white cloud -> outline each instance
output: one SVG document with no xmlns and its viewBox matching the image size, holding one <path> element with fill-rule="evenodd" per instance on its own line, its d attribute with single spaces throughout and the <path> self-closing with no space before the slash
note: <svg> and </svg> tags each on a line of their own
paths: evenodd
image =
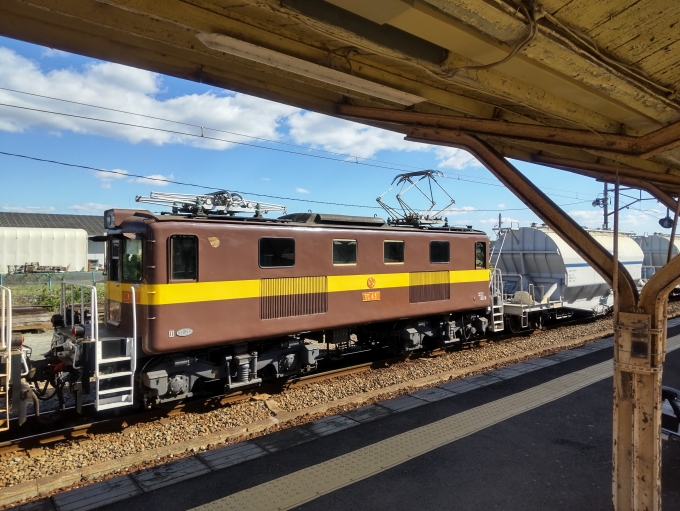
<svg viewBox="0 0 680 511">
<path fill-rule="evenodd" d="M 159 174 L 154 174 L 141 178 L 135 178 L 134 182 L 142 184 L 146 184 L 155 186 L 159 187 L 166 186 L 171 183 L 165 182 L 174 180 L 174 174 L 165 175 Z"/>
<path fill-rule="evenodd" d="M 443 168 L 452 168 L 458 170 L 468 167 L 481 167 L 481 165 L 476 158 L 466 151 L 455 148 L 438 146 L 435 150 L 436 157 L 440 160 L 438 167 Z"/>
<path fill-rule="evenodd" d="M 430 146 L 422 144 L 405 141 L 403 134 L 388 131 L 312 112 L 295 112 L 288 117 L 289 133 L 296 143 L 309 144 L 313 147 L 335 152 L 355 155 L 361 158 L 368 158 L 383 150 L 402 151 L 417 151 L 428 150 Z"/>
<path fill-rule="evenodd" d="M 650 229 L 650 224 L 654 229 L 670 233 L 670 231 L 665 231 L 659 227 L 658 220 L 666 216 L 666 212 L 661 210 L 654 209 L 650 209 L 643 212 L 634 212 L 634 210 L 624 211 L 620 212 L 620 217 L 621 225 L 624 230 L 636 230 L 642 228 Z M 613 219 L 610 219 L 610 225 L 613 225 Z M 672 219 L 672 213 L 670 213 L 671 217 Z"/>
<path fill-rule="evenodd" d="M 578 222 L 590 228 L 600 227 L 603 221 L 603 214 L 602 210 L 598 208 L 599 209 L 587 210 L 574 210 L 567 212 L 571 217 Z"/>
<path fill-rule="evenodd" d="M 14 206 L 5 204 L 1 207 L 5 211 L 11 212 L 30 213 L 48 213 L 54 211 L 56 207 L 50 206 Z"/>
<path fill-rule="evenodd" d="M 505 208 L 506 206 L 506 205 L 502 203 L 497 205 L 499 206 L 497 207 L 501 208 Z"/>
<path fill-rule="evenodd" d="M 111 172 L 100 172 L 94 171 L 95 178 L 99 180 L 102 188 L 106 188 L 107 189 L 112 188 L 112 183 L 116 181 L 125 177 L 128 173 L 128 171 L 121 169 L 111 169 Z"/>
<path fill-rule="evenodd" d="M 263 178 L 259 178 L 263 181 L 271 181 L 271 179 L 267 177 L 261 177 Z"/>
<path fill-rule="evenodd" d="M 70 54 L 66 52 L 56 49 L 49 48 L 45 48 L 41 53 L 41 57 L 68 57 Z"/>
<path fill-rule="evenodd" d="M 7 48 L 0 47 L 0 86 L 18 90 L 149 115 L 248 135 L 273 139 L 281 138 L 277 130 L 289 114 L 299 111 L 292 107 L 241 94 L 216 94 L 212 92 L 184 95 L 165 100 L 157 99 L 156 94 L 163 92 L 162 78 L 159 74 L 111 63 L 96 62 L 85 65 L 82 69 L 66 68 L 43 71 L 38 64 Z M 5 107 L 0 108 L 0 131 L 22 132 L 34 125 L 52 131 L 66 131 L 112 137 L 135 143 L 146 142 L 158 145 L 177 143 L 212 149 L 224 149 L 235 146 L 230 143 L 169 133 Z M 172 130 L 200 135 L 200 128 L 138 117 L 30 96 L 0 91 L 0 102 L 26 107 L 110 120 Z M 205 129 L 205 136 L 242 141 L 249 139 Z"/>
<path fill-rule="evenodd" d="M 13 89 L 156 117 L 175 120 L 184 125 L 20 94 L 0 90 L 0 102 L 27 108 L 59 112 L 71 115 L 104 119 L 125 124 L 118 125 L 79 118 L 0 106 L 0 130 L 20 133 L 32 127 L 40 127 L 57 136 L 64 132 L 112 137 L 133 143 L 180 144 L 209 149 L 220 150 L 237 147 L 239 142 L 265 144 L 247 137 L 256 137 L 274 140 L 288 139 L 295 143 L 367 159 L 382 151 L 434 151 L 440 167 L 458 169 L 481 164 L 464 150 L 405 141 L 402 134 L 295 108 L 251 96 L 226 92 L 220 89 L 199 94 L 189 94 L 160 100 L 159 95 L 165 91 L 162 75 L 113 63 L 91 62 L 81 67 L 65 67 L 44 71 L 38 61 L 31 60 L 8 48 L 0 47 L 0 87 Z M 59 50 L 44 49 L 44 57 L 64 56 Z M 102 186 L 109 187 L 114 179 L 103 179 Z M 127 125 L 132 123 L 155 129 L 138 128 Z M 180 133 L 189 133 L 197 136 L 185 136 Z M 171 133 L 162 130 L 181 132 Z"/>
<path fill-rule="evenodd" d="M 67 209 L 75 211 L 79 213 L 102 213 L 106 210 L 114 207 L 110 205 L 89 202 L 70 206 Z"/>
<path fill-rule="evenodd" d="M 296 187 L 296 192 L 304 194 L 307 194 L 312 193 L 308 190 L 303 188 L 298 187 L 297 189 Z"/>
</svg>

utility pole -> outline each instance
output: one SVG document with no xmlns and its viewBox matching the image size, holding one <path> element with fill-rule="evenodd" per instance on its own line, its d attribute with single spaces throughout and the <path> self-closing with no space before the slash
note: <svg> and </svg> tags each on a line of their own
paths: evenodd
<svg viewBox="0 0 680 511">
<path fill-rule="evenodd" d="M 603 197 L 604 203 L 603 207 L 604 217 L 603 227 L 604 231 L 609 229 L 609 224 L 608 219 L 609 215 L 608 208 L 608 184 L 606 181 L 604 184 L 604 199 Z"/>
</svg>

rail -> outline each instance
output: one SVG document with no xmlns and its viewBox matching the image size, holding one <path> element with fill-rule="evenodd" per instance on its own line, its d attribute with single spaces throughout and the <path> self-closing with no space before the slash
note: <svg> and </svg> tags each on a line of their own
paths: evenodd
<svg viewBox="0 0 680 511">
<path fill-rule="evenodd" d="M 436 349 L 432 351 L 412 352 L 406 355 L 356 364 L 304 376 L 283 382 L 273 382 L 258 388 L 252 388 L 194 399 L 179 403 L 172 407 L 123 413 L 119 416 L 86 423 L 82 421 L 82 415 L 75 413 L 75 408 L 67 408 L 59 412 L 61 416 L 60 424 L 67 422 L 73 425 L 49 431 L 8 439 L 0 439 L 0 455 L 29 450 L 38 447 L 42 447 L 60 441 L 85 437 L 89 435 L 121 430 L 133 424 L 137 424 L 185 413 L 203 413 L 221 406 L 230 405 L 250 400 L 259 396 L 271 396 L 292 388 L 322 382 L 326 380 L 384 368 L 406 361 L 424 357 L 428 359 L 434 356 L 443 355 L 451 350 Z M 479 339 L 475 343 L 478 348 L 485 349 L 493 344 L 522 338 L 511 334 L 490 338 Z M 565 349 L 583 344 L 585 338 L 576 334 L 569 342 L 569 346 L 546 347 L 546 350 Z M 578 327 L 584 320 L 559 323 L 546 328 Z"/>
</svg>

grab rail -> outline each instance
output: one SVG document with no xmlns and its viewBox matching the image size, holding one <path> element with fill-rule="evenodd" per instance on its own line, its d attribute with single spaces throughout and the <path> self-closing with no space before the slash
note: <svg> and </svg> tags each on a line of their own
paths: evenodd
<svg viewBox="0 0 680 511">
<path fill-rule="evenodd" d="M 89 289 L 91 293 L 90 300 L 90 335 L 93 341 L 97 341 L 99 337 L 98 324 L 98 314 L 97 291 L 95 286 L 75 282 L 63 281 L 61 285 L 61 304 L 60 311 L 65 319 L 67 308 L 68 310 L 67 302 L 69 302 L 70 308 L 70 326 L 73 327 L 75 323 L 75 290 L 80 287 L 80 321 L 82 325 L 87 324 L 85 317 L 85 290 Z M 69 293 L 66 292 L 67 286 L 69 287 Z"/>
<path fill-rule="evenodd" d="M 6 356 L 11 357 L 12 331 L 12 294 L 10 289 L 4 286 L 0 286 L 1 298 L 0 312 L 1 318 L 0 323 L 0 349 L 6 350 Z"/>
</svg>

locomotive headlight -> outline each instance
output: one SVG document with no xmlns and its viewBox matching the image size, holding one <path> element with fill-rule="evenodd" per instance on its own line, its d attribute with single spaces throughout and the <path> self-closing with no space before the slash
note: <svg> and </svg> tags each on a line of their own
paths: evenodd
<svg viewBox="0 0 680 511">
<path fill-rule="evenodd" d="M 108 210 L 105 212 L 104 219 L 104 223 L 105 229 L 114 229 L 115 227 L 115 219 L 114 210 Z"/>
</svg>

